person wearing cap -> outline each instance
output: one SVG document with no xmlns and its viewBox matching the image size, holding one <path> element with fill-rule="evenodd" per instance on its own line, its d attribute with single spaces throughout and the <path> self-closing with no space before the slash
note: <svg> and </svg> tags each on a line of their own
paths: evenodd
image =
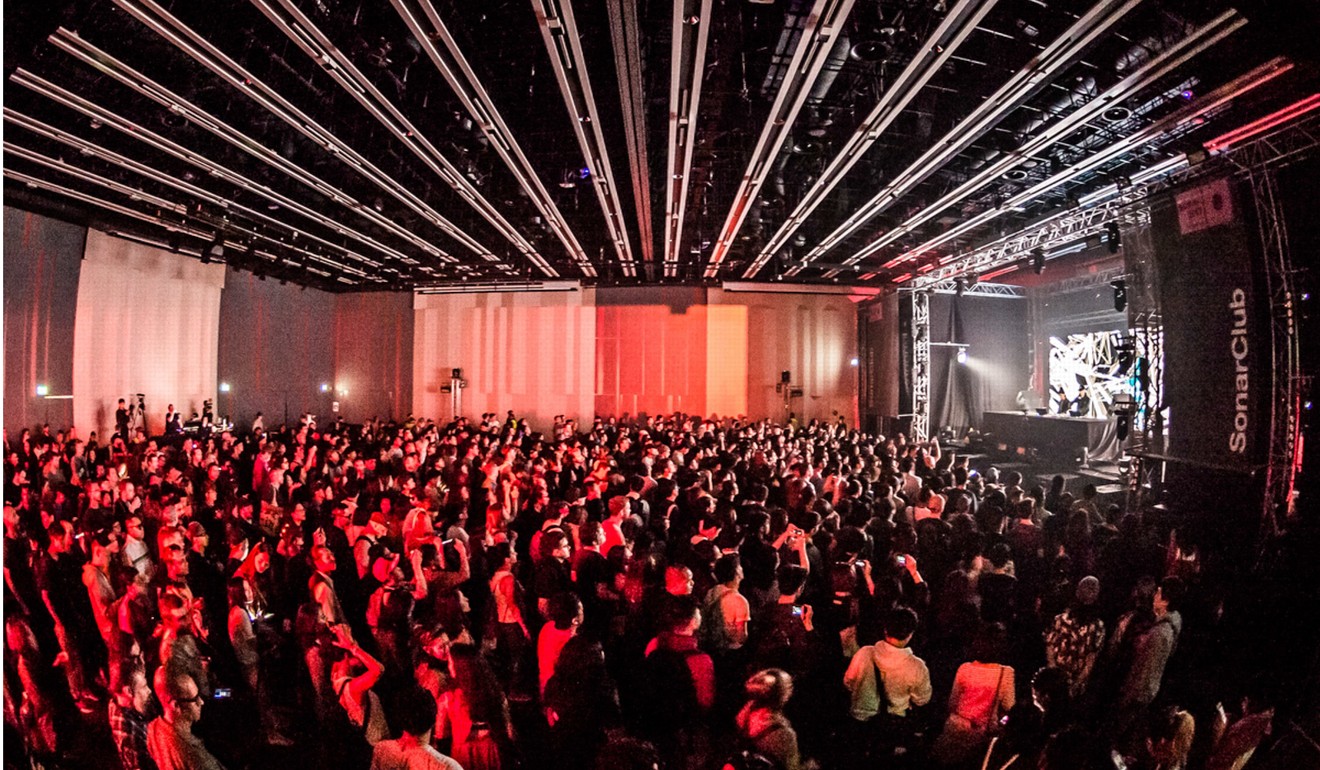
<svg viewBox="0 0 1320 770">
<path fill-rule="evenodd" d="M 1076 699 L 1084 692 L 1105 640 L 1105 629 L 1103 621 L 1099 616 L 1097 602 L 1100 592 L 1100 582 L 1095 576 L 1087 576 L 1080 581 L 1075 592 L 1074 600 L 1066 610 L 1055 617 L 1052 625 L 1045 633 L 1046 656 L 1048 665 L 1059 668 L 1067 674 L 1071 696 Z"/>
</svg>

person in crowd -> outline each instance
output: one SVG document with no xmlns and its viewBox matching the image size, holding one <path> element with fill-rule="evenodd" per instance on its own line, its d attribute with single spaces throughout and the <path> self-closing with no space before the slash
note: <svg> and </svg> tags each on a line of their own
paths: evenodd
<svg viewBox="0 0 1320 770">
<path fill-rule="evenodd" d="M 1009 770 L 1100 767 L 1119 750 L 1133 768 L 1191 766 L 1209 756 L 1212 770 L 1237 770 L 1271 728 L 1276 700 L 1255 693 L 1219 718 L 1190 707 L 1197 749 L 1184 757 L 1188 722 L 1165 708 L 1176 696 L 1238 704 L 1242 682 L 1280 656 L 1245 656 L 1233 677 L 1218 677 L 1232 624 L 1180 606 L 1235 608 L 1228 593 L 1255 588 L 1244 574 L 1224 581 L 1222 559 L 1195 525 L 1142 511 L 1096 517 L 1088 490 L 1074 503 L 1063 480 L 1035 489 L 1021 470 L 976 468 L 935 441 L 869 433 L 832 420 L 787 423 L 678 414 L 561 422 L 548 434 L 497 411 L 480 420 L 268 421 L 263 432 L 225 430 L 153 440 L 137 431 L 102 446 L 50 428 L 19 433 L 5 451 L 5 591 L 7 756 L 95 767 L 98 755 L 135 768 L 215 767 L 212 752 L 237 766 L 269 767 L 301 757 L 330 769 L 395 768 L 606 767 L 697 767 L 728 758 L 790 768 L 810 754 L 827 767 L 978 765 Z M 1016 670 L 1034 674 L 1015 703 Z M 145 690 L 159 675 L 159 707 Z"/>
<path fill-rule="evenodd" d="M 606 740 L 609 731 L 617 731 L 622 721 L 618 694 L 607 667 L 604 649 L 598 641 L 580 633 L 568 639 L 561 650 L 552 675 L 546 684 L 543 702 L 551 731 L 553 753 L 561 768 L 591 767 L 593 757 Z"/>
<path fill-rule="evenodd" d="M 399 738 L 379 741 L 374 747 L 369 770 L 465 770 L 462 766 L 452 758 L 441 753 L 430 744 L 437 717 L 437 705 L 431 694 L 417 684 L 405 689 L 398 697 L 399 726 L 401 734 Z"/>
<path fill-rule="evenodd" d="M 475 646 L 456 644 L 449 648 L 449 664 L 451 687 L 440 697 L 438 721 L 440 734 L 449 739 L 453 758 L 466 770 L 500 770 L 509 751 L 513 735 L 513 725 L 509 712 L 509 704 L 493 672 Z"/>
<path fill-rule="evenodd" d="M 143 668 L 136 667 L 121 671 L 121 679 L 112 684 L 113 694 L 108 705 L 108 717 L 111 731 L 123 770 L 156 770 L 156 765 L 148 750 L 147 739 L 147 727 L 153 717 L 154 705 L 153 695 Z"/>
<path fill-rule="evenodd" d="M 752 674 L 745 683 L 747 701 L 736 717 L 735 722 L 740 741 L 750 751 L 768 760 L 774 767 L 786 770 L 797 770 L 804 765 L 799 752 L 797 735 L 783 711 L 792 694 L 793 682 L 789 673 L 779 669 L 768 669 Z"/>
<path fill-rule="evenodd" d="M 1177 576 L 1170 576 L 1160 583 L 1153 599 L 1153 611 L 1154 623 L 1135 642 L 1132 661 L 1120 691 L 1118 705 L 1122 718 L 1120 733 L 1133 728 L 1160 693 L 1167 664 L 1174 651 L 1182 630 L 1181 604 L 1185 591 L 1184 583 Z"/>
<path fill-rule="evenodd" d="M 147 746 L 149 755 L 159 770 L 223 770 L 223 766 L 193 732 L 193 727 L 201 718 L 204 698 L 194 679 L 188 673 L 171 673 L 165 665 L 156 670 L 154 685 L 157 697 L 163 708 L 162 714 L 147 725 Z"/>
<path fill-rule="evenodd" d="M 1073 602 L 1066 611 L 1056 616 L 1045 637 L 1047 665 L 1061 669 L 1068 677 L 1071 696 L 1075 699 L 1083 695 L 1104 645 L 1105 631 L 1103 620 L 1099 617 L 1097 605 L 1100 593 L 1100 582 L 1093 576 L 1087 576 L 1078 583 Z"/>
<path fill-rule="evenodd" d="M 582 603 L 573 592 L 563 592 L 553 597 L 549 604 L 548 620 L 540 630 L 537 643 L 537 655 L 540 695 L 544 697 L 547 684 L 553 675 L 560 655 L 564 647 L 578 632 L 584 618 L 584 612 Z"/>
<path fill-rule="evenodd" d="M 849 715 L 856 724 L 852 726 L 853 748 L 858 752 L 883 755 L 909 743 L 917 725 L 911 711 L 930 702 L 933 693 L 928 666 L 909 647 L 917 630 L 918 615 L 907 607 L 897 607 L 889 612 L 884 622 L 884 638 L 873 645 L 864 645 L 854 654 L 844 675 L 844 684 L 850 695 Z"/>
<path fill-rule="evenodd" d="M 990 623 L 981 628 L 972 645 L 970 653 L 971 660 L 959 667 L 948 702 L 948 717 L 932 753 L 936 761 L 946 765 L 959 765 L 983 753 L 991 734 L 999 731 L 1001 718 L 1016 705 L 1014 669 L 1002 663 L 1006 655 L 1006 632 L 1002 624 Z"/>
<path fill-rule="evenodd" d="M 374 689 L 385 671 L 383 665 L 360 646 L 353 638 L 348 626 L 341 625 L 332 627 L 336 637 L 335 646 L 341 651 L 331 670 L 331 683 L 340 705 L 354 730 L 358 731 L 368 746 L 373 746 L 386 738 L 389 731 L 380 697 Z"/>
</svg>

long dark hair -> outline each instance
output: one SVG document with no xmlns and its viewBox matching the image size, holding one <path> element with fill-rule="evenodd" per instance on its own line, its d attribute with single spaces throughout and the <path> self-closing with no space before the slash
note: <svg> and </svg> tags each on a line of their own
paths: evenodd
<svg viewBox="0 0 1320 770">
<path fill-rule="evenodd" d="M 490 667 L 474 645 L 453 644 L 449 651 L 453 668 L 455 689 L 460 690 L 469 709 L 472 723 L 487 723 L 496 735 L 507 732 L 504 695 Z"/>
</svg>

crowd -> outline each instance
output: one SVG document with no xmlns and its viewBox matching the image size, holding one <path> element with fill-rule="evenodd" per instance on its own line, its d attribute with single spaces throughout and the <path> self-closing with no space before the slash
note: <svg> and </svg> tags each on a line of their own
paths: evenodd
<svg viewBox="0 0 1320 770">
<path fill-rule="evenodd" d="M 1273 697 L 1260 678 L 1209 675 L 1233 653 L 1218 644 L 1220 605 L 1195 539 L 1147 517 L 1101 504 L 1093 486 L 1070 494 L 1062 476 L 1047 488 L 1013 471 L 978 470 L 939 443 L 869 435 L 837 423 L 779 424 L 674 416 L 557 422 L 539 434 L 511 413 L 473 421 L 279 426 L 275 429 L 150 439 L 139 429 L 102 440 L 43 429 L 5 440 L 4 578 L 6 766 L 20 755 L 47 767 L 86 766 L 98 730 L 114 741 L 101 766 L 131 770 L 263 767 L 290 762 L 379 770 L 434 768 L 897 768 L 1237 770 L 1272 728 Z"/>
</svg>

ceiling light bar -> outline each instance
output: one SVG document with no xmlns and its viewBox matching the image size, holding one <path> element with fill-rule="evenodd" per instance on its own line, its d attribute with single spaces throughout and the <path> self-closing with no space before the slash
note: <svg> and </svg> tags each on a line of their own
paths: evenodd
<svg viewBox="0 0 1320 770">
<path fill-rule="evenodd" d="M 538 22 L 580 147 L 590 172 L 591 182 L 602 210 L 608 231 L 624 276 L 636 277 L 636 262 L 626 230 L 616 184 L 592 89 L 571 0 L 532 0 Z"/>
<path fill-rule="evenodd" d="M 11 81 L 117 130 L 163 152 L 255 194 L 302 214 L 337 232 L 341 232 L 406 264 L 416 264 L 415 260 L 372 238 L 325 216 L 288 197 L 259 184 L 153 132 L 140 124 L 126 119 L 36 75 L 21 69 L 12 76 Z M 371 267 L 381 267 L 381 262 L 355 254 L 354 258 Z M 12 118 L 16 113 L 6 108 L 6 116 Z"/>
<path fill-rule="evenodd" d="M 908 250 L 896 260 L 901 263 L 918 257 L 958 237 L 1038 198 L 1140 147 L 1163 137 L 1174 137 L 1192 127 L 1198 119 L 1259 86 L 1292 69 L 1294 65 L 1280 56 L 1229 82 L 1207 95 L 1187 104 L 1149 126 L 1114 143 L 1004 201 L 1001 206 L 989 209 Z"/>
<path fill-rule="evenodd" d="M 878 287 L 863 287 L 843 285 L 795 284 L 737 281 L 724 281 L 720 285 L 724 291 L 740 293 L 778 293 L 801 294 L 844 295 L 856 296 L 860 299 L 878 296 L 882 290 Z"/>
<path fill-rule="evenodd" d="M 671 48 L 671 69 L 667 141 L 666 188 L 664 235 L 664 277 L 676 277 L 688 196 L 693 154 L 696 140 L 696 131 L 713 8 L 713 0 L 673 0 Z M 688 22 L 695 17 L 697 21 L 694 25 Z"/>
<path fill-rule="evenodd" d="M 642 256 L 646 262 L 654 261 L 654 244 L 649 177 L 651 172 L 647 147 L 647 131 L 641 57 L 642 44 L 636 6 L 634 0 L 605 0 L 610 22 L 612 44 L 629 161 Z"/>
<path fill-rule="evenodd" d="M 225 54 L 153 0 L 114 0 L 118 6 L 202 65 L 315 143 L 337 156 L 349 167 L 477 254 L 489 260 L 497 259 L 488 248 L 473 239 L 420 198 L 404 187 L 277 92 Z M 431 255 L 450 261 L 458 261 L 430 242 L 405 230 L 401 235 Z M 388 229 L 395 224 L 375 210 L 360 213 Z"/>
<path fill-rule="evenodd" d="M 277 93 L 151 0 L 114 0 L 119 7 L 316 144 L 323 147 L 365 178 L 444 231 L 469 246 L 454 226 L 430 207 Z M 293 166 L 280 156 L 218 118 L 207 113 L 71 32 L 62 28 L 51 39 L 53 43 L 204 128 L 296 178 L 298 174 L 284 167 Z M 341 191 L 333 190 L 331 197 L 433 256 L 451 262 L 458 260 L 430 241 L 412 232 Z M 320 186 L 329 188 L 328 184 L 317 180 Z"/>
<path fill-rule="evenodd" d="M 63 160 L 49 157 L 6 140 L 3 144 L 4 151 L 10 156 L 20 158 L 52 170 L 120 193 L 135 201 L 140 201 L 183 216 L 187 216 L 187 207 L 161 197 L 72 165 Z"/>
<path fill-rule="evenodd" d="M 1235 145 L 1300 117 L 1320 107 L 1320 94 L 1313 94 L 1284 108 L 1210 140 L 1204 144 L 1205 149 L 1213 156 L 1230 150 Z"/>
<path fill-rule="evenodd" d="M 790 236 L 861 159 L 889 126 L 933 77 L 962 42 L 967 39 L 996 4 L 996 0 L 960 0 L 948 12 L 938 27 L 886 91 L 880 100 L 808 191 L 759 255 L 745 271 L 742 278 L 752 279 L 771 257 L 786 244 Z"/>
<path fill-rule="evenodd" d="M 1140 225 L 1149 224 L 1149 206 L 1145 203 L 1155 192 L 1179 185 L 1207 173 L 1217 173 L 1222 165 L 1210 163 L 1191 164 L 1185 156 L 1177 156 L 1132 175 L 1133 180 L 1142 180 L 1123 189 L 1116 196 L 1093 207 L 1076 207 L 1053 214 L 1014 233 L 998 238 L 946 262 L 932 273 L 913 283 L 947 279 L 970 273 L 981 273 L 981 281 L 1018 269 L 1022 255 L 1038 245 L 1054 256 L 1059 246 L 1097 237 L 1105 232 L 1109 223 L 1121 219 Z M 1320 124 L 1320 117 L 1297 122 L 1293 128 L 1256 137 L 1253 141 L 1237 145 L 1227 152 L 1247 156 L 1232 165 L 1239 170 L 1259 163 L 1276 163 L 1302 152 L 1312 152 L 1317 146 L 1316 124 Z M 899 284 L 911 278 L 909 273 L 891 281 Z M 1161 171 L 1158 177 L 1150 172 Z"/>
<path fill-rule="evenodd" d="M 750 157 L 722 230 L 715 243 L 705 275 L 707 279 L 717 277 L 719 269 L 773 166 L 773 162 L 790 136 L 795 122 L 830 56 L 838 38 L 846 33 L 845 24 L 855 0 L 816 0 L 808 13 L 796 47 L 757 143 Z"/>
<path fill-rule="evenodd" d="M 1177 154 L 1131 175 L 1129 180 L 1132 185 L 1141 185 L 1151 180 L 1180 170 L 1188 165 L 1189 161 L 1185 152 Z M 1117 184 L 1109 184 L 1093 192 L 1080 197 L 1077 203 L 1079 207 L 1085 208 L 1115 196 L 1121 192 Z"/>
<path fill-rule="evenodd" d="M 311 173 L 292 163 L 270 148 L 185 100 L 65 29 L 61 29 L 51 39 L 52 43 L 106 74 L 243 151 L 274 167 L 346 208 L 447 262 L 457 262 L 456 258 L 440 250 L 429 241 Z M 382 245 L 380 250 L 407 264 L 418 264 L 417 260 L 397 250 Z M 337 229 L 348 230 L 342 225 L 336 225 Z"/>
<path fill-rule="evenodd" d="M 459 168 L 452 163 L 357 67 L 301 10 L 291 3 L 280 0 L 281 10 L 262 0 L 253 0 L 253 4 L 297 45 L 323 68 L 327 74 L 384 126 L 420 160 L 457 193 L 536 267 L 551 276 L 557 275 L 534 246 L 488 201 Z M 447 221 L 441 228 L 462 242 L 489 263 L 500 259 L 489 249 Z"/>
<path fill-rule="evenodd" d="M 132 201 L 142 201 L 187 217 L 187 207 L 97 174 L 55 158 L 51 158 L 29 149 L 5 141 L 4 148 L 6 152 L 56 171 L 128 196 Z M 126 215 L 164 227 L 169 230 L 182 232 L 212 241 L 216 236 L 187 225 L 172 223 L 105 200 L 52 182 L 45 182 L 45 188 Z M 280 241 L 277 246 L 305 254 L 337 269 L 370 280 L 379 280 L 362 271 L 326 258 L 302 248 L 287 245 Z M 276 245 L 278 239 L 230 221 L 224 228 L 226 233 L 238 232 Z M 242 249 L 243 243 L 225 240 L 226 248 Z M 23 174 L 22 181 L 29 182 L 39 178 Z M 274 261 L 279 262 L 280 258 L 267 251 Z"/>
<path fill-rule="evenodd" d="M 217 233 L 201 230 L 185 223 L 172 223 L 162 219 L 110 201 L 46 180 L 8 168 L 3 168 L 4 176 L 32 188 L 45 190 L 128 217 L 160 226 L 203 240 L 212 241 Z M 199 250 L 194 256 L 201 255 Z"/>
<path fill-rule="evenodd" d="M 582 284 L 578 281 L 561 280 L 563 281 L 543 281 L 504 283 L 487 282 L 469 283 L 455 283 L 435 284 L 416 287 L 415 293 L 423 295 L 486 293 L 560 292 L 579 291 Z"/>
<path fill-rule="evenodd" d="M 1097 97 L 1051 125 L 1044 131 L 1030 138 L 1019 148 L 988 165 L 961 185 L 926 206 L 918 213 L 843 261 L 849 263 L 865 259 L 939 215 L 951 206 L 966 199 L 990 181 L 999 177 L 1026 158 L 1037 154 L 1066 138 L 1083 125 L 1101 114 L 1105 110 L 1133 96 L 1190 59 L 1221 41 L 1246 24 L 1246 19 L 1234 10 L 1229 10 L 1151 58 L 1144 65 Z M 884 264 L 887 269 L 902 263 L 901 256 Z"/>
<path fill-rule="evenodd" d="M 1045 49 L 1035 54 L 1027 64 L 940 139 L 936 141 L 915 161 L 895 177 L 806 255 L 807 261 L 813 261 L 837 246 L 898 199 L 907 194 L 947 164 L 1042 89 L 1063 69 L 1073 64 L 1086 48 L 1140 4 L 1143 0 L 1102 0 Z M 797 223 L 777 234 L 771 245 L 778 249 L 823 200 L 825 196 L 812 196 L 797 208 L 790 220 Z M 761 256 L 773 252 L 768 246 Z"/>
<path fill-rule="evenodd" d="M 379 268 L 381 264 L 310 232 L 293 227 L 265 213 L 219 195 L 198 186 L 163 173 L 157 169 L 89 142 L 5 107 L 4 116 L 6 121 L 57 142 L 78 150 L 80 154 L 95 157 L 208 202 L 227 211 L 235 211 L 291 233 L 293 238 L 302 237 L 339 252 L 364 264 Z M 336 267 L 363 277 L 368 275 L 358 269 L 332 262 Z M 169 204 L 172 209 L 186 215 L 187 207 L 180 204 Z M 264 234 L 258 235 L 273 242 L 277 239 Z M 69 166 L 80 173 L 86 173 L 79 169 Z"/>
<path fill-rule="evenodd" d="M 486 136 L 493 148 L 516 178 L 547 224 L 586 277 L 595 277 L 596 271 L 515 137 L 430 0 L 390 0 L 416 39 Z M 434 45 L 437 39 L 444 44 L 447 55 Z M 425 16 L 428 23 L 424 25 L 420 17 Z M 280 0 L 287 7 L 291 0 Z"/>
</svg>

